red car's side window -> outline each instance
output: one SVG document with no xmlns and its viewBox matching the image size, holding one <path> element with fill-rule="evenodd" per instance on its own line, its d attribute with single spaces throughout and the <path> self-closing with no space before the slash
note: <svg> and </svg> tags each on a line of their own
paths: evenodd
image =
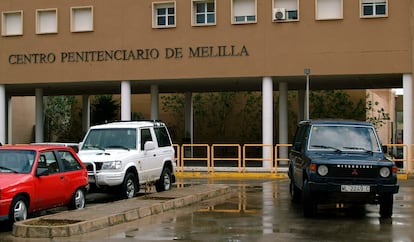
<svg viewBox="0 0 414 242">
<path fill-rule="evenodd" d="M 50 174 L 58 173 L 60 172 L 60 168 L 58 164 L 57 160 L 53 152 L 51 151 L 47 151 L 49 152 L 42 152 L 40 155 L 39 163 L 39 167 L 48 168 Z"/>
<path fill-rule="evenodd" d="M 82 167 L 73 155 L 68 151 L 58 151 L 59 156 L 63 166 L 63 172 L 79 170 L 83 169 L 82 168 Z"/>
</svg>

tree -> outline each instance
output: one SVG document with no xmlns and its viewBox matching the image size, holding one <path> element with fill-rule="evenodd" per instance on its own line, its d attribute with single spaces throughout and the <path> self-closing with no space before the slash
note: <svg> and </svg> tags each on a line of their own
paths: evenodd
<svg viewBox="0 0 414 242">
<path fill-rule="evenodd" d="M 367 94 L 365 100 L 359 99 L 355 104 L 350 98 L 349 94 L 341 90 L 324 90 L 322 91 L 314 91 L 310 92 L 310 104 L 311 118 L 336 118 L 351 119 L 370 122 L 377 128 L 381 127 L 386 121 L 390 119 L 389 113 L 385 112 L 385 109 L 379 106 L 380 102 L 373 102 L 369 99 L 369 95 Z"/>
<path fill-rule="evenodd" d="M 104 123 L 118 119 L 118 114 L 119 108 L 120 106 L 118 101 L 114 100 L 113 99 L 112 95 L 98 95 L 100 96 L 95 96 L 95 98 L 92 104 L 91 121 L 92 124 L 100 124 Z"/>
<path fill-rule="evenodd" d="M 261 103 L 262 101 L 262 95 L 257 92 L 244 92 L 238 100 L 242 101 L 240 110 L 238 114 L 239 125 L 238 123 L 240 137 L 239 138 L 241 143 L 261 143 L 261 137 L 262 131 L 261 127 L 262 107 Z"/>
<path fill-rule="evenodd" d="M 368 101 L 367 102 L 367 107 L 366 105 L 367 112 L 371 115 L 367 115 L 366 119 L 367 121 L 372 123 L 376 128 L 382 127 L 386 122 L 386 121 L 390 120 L 390 116 L 389 113 L 385 112 L 384 108 L 380 107 L 379 106 L 379 102 L 377 101 L 373 102 L 370 100 Z"/>
<path fill-rule="evenodd" d="M 185 98 L 184 94 L 173 94 L 169 95 L 165 95 L 161 96 L 161 109 L 165 112 L 167 112 L 172 121 L 172 122 L 168 124 L 169 130 L 171 134 L 172 139 L 174 139 L 175 143 L 181 143 L 185 137 L 184 130 L 184 108 Z"/>
<path fill-rule="evenodd" d="M 233 123 L 229 123 L 233 110 L 234 110 L 236 93 L 234 92 L 217 92 L 213 93 L 209 93 L 197 94 L 194 97 L 194 107 L 195 133 L 199 139 L 202 139 L 202 142 L 208 142 L 210 137 L 213 135 L 216 141 L 223 142 L 225 141 L 231 131 L 230 125 L 236 125 Z"/>
<path fill-rule="evenodd" d="M 73 128 L 76 123 L 75 120 L 79 119 L 79 117 L 74 117 L 73 113 L 78 113 L 76 105 L 77 102 L 75 96 L 49 96 L 45 98 L 45 140 L 50 141 L 57 141 L 64 142 L 78 140 L 79 132 L 72 132 L 75 130 Z"/>
<path fill-rule="evenodd" d="M 238 140 L 245 141 L 255 141 L 261 137 L 260 121 L 261 113 L 261 96 L 259 93 L 245 92 L 215 92 L 213 93 L 198 93 L 193 95 L 194 116 L 195 134 L 196 142 L 209 143 L 214 143 Z M 174 94 L 170 95 L 162 96 L 162 110 L 170 115 L 173 121 L 169 125 L 173 138 L 180 141 L 186 136 L 184 133 L 184 100 L 185 98 L 183 94 Z"/>
<path fill-rule="evenodd" d="M 223 142 L 242 143 L 261 143 L 262 131 L 262 96 L 260 92 L 219 92 L 215 93 L 198 93 L 193 95 L 195 143 L 219 143 Z M 371 122 L 378 127 L 385 123 L 389 118 L 389 114 L 386 113 L 383 108 L 379 108 L 379 103 L 373 103 L 362 99 L 352 100 L 349 94 L 342 90 L 322 90 L 310 92 L 310 115 L 312 119 L 322 118 L 351 119 Z M 169 126 L 175 140 L 180 142 L 185 137 L 184 130 L 184 95 L 180 94 L 161 96 L 162 102 L 162 109 L 173 119 Z M 289 125 L 289 135 L 292 136 L 297 124 L 297 112 L 294 106 L 297 102 L 297 97 L 296 92 L 289 92 L 288 99 Z M 275 96 L 274 112 L 274 116 L 278 118 L 278 98 Z M 278 119 L 275 117 L 275 135 L 278 135 Z M 368 112 L 376 114 L 375 116 L 366 115 Z"/>
<path fill-rule="evenodd" d="M 344 91 L 340 90 L 322 90 L 320 91 L 314 91 L 310 92 L 310 117 L 314 119 L 317 118 L 340 118 L 345 119 L 366 120 L 366 110 L 363 99 L 359 100 L 355 103 L 351 100 L 349 94 Z"/>
</svg>

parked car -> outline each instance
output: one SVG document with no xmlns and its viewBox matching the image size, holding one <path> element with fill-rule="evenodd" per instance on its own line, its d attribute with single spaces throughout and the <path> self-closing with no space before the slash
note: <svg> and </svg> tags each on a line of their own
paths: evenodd
<svg viewBox="0 0 414 242">
<path fill-rule="evenodd" d="M 75 143 L 59 142 L 43 142 L 41 143 L 32 143 L 30 144 L 39 145 L 45 145 L 62 146 L 66 146 L 71 148 L 77 153 L 79 150 L 79 143 Z"/>
<path fill-rule="evenodd" d="M 364 122 L 333 120 L 317 120 L 315 121 L 303 121 L 299 123 L 294 140 L 294 144 L 289 156 L 289 172 L 291 197 L 294 202 L 302 200 L 304 212 L 304 216 L 309 217 L 314 216 L 317 211 L 317 205 L 322 203 L 365 204 L 369 203 L 380 205 L 379 213 L 381 217 L 388 218 L 392 216 L 393 208 L 393 195 L 398 192 L 399 188 L 397 184 L 397 173 L 398 169 L 395 163 L 385 157 L 376 130 L 372 124 Z"/>
<path fill-rule="evenodd" d="M 72 148 L 63 146 L 41 145 L 6 145 L 0 147 L 0 221 L 7 221 L 11 224 L 17 221 L 25 220 L 32 212 L 48 209 L 61 206 L 67 206 L 71 209 L 80 209 L 85 207 L 85 195 L 87 190 L 88 182 L 87 172 L 86 168 Z"/>
<path fill-rule="evenodd" d="M 167 127 L 163 122 L 157 121 L 125 121 L 123 122 L 116 122 L 93 126 L 89 130 L 80 146 L 78 154 L 87 167 L 91 189 L 97 189 L 102 191 L 117 192 L 121 197 L 128 198 L 132 198 L 138 193 L 142 185 L 155 185 L 157 192 L 170 190 L 175 180 L 175 152 Z"/>
</svg>

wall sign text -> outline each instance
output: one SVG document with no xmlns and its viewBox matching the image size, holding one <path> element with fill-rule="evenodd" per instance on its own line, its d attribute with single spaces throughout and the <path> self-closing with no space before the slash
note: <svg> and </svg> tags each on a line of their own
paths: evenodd
<svg viewBox="0 0 414 242">
<path fill-rule="evenodd" d="M 108 50 L 73 51 L 56 53 L 52 52 L 42 53 L 11 54 L 8 58 L 8 63 L 12 65 L 29 64 L 42 64 L 65 63 L 82 63 L 99 62 L 122 61 L 128 61 L 168 59 L 198 58 L 240 57 L 245 57 L 250 56 L 246 46 L 224 45 L 219 46 L 201 46 L 184 48 L 180 47 L 160 49 L 156 48 L 136 49 L 124 50 L 126 49 Z"/>
</svg>

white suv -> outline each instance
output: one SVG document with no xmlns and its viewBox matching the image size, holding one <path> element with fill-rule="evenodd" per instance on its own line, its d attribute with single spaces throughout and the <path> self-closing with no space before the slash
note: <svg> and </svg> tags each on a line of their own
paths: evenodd
<svg viewBox="0 0 414 242">
<path fill-rule="evenodd" d="M 158 192 L 172 189 L 172 185 L 175 181 L 175 177 L 174 173 L 176 165 L 174 155 L 174 150 L 169 133 L 165 124 L 158 121 L 129 121 L 125 122 L 117 122 L 94 126 L 90 128 L 80 145 L 78 155 L 88 169 L 89 182 L 91 186 L 100 190 L 110 188 L 114 188 L 119 192 L 122 197 L 129 198 L 134 197 L 139 190 L 141 185 L 148 184 L 154 184 Z"/>
</svg>

